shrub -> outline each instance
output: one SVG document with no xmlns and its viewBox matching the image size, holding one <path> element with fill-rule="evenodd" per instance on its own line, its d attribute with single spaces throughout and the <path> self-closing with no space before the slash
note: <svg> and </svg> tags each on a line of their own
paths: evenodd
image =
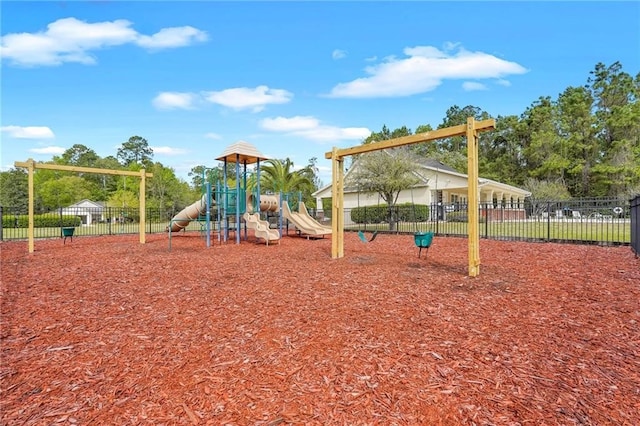
<svg viewBox="0 0 640 426">
<path fill-rule="evenodd" d="M 327 219 L 331 219 L 332 215 L 332 198 L 330 197 L 328 198 L 322 198 L 322 208 L 324 213 L 324 217 Z"/>
<path fill-rule="evenodd" d="M 369 224 L 386 222 L 387 215 L 388 209 L 387 205 L 380 205 L 376 206 L 372 206 L 358 207 L 351 209 L 350 215 L 353 222 L 361 224 Z"/>
<path fill-rule="evenodd" d="M 451 212 L 446 214 L 446 218 L 447 222 L 468 222 L 468 215 L 466 210 L 464 211 L 457 211 Z M 479 220 L 478 221 L 479 223 L 483 223 L 485 222 L 485 218 L 481 216 L 479 216 Z"/>
<path fill-rule="evenodd" d="M 397 216 L 399 221 L 406 222 L 423 222 L 429 220 L 429 206 L 427 205 L 405 203 L 396 206 L 397 210 Z"/>
<path fill-rule="evenodd" d="M 41 215 L 34 215 L 34 228 L 55 227 L 71 227 L 80 226 L 82 222 L 80 217 L 71 215 L 62 215 L 64 216 L 49 214 L 45 214 Z M 20 228 L 28 228 L 29 224 L 28 219 L 28 215 L 8 215 L 3 217 L 2 221 L 4 228 L 11 228 L 15 227 Z"/>
<path fill-rule="evenodd" d="M 356 223 L 368 224 L 379 223 L 385 223 L 389 221 L 389 214 L 388 205 L 382 204 L 375 206 L 358 207 L 351 210 L 351 220 Z M 425 205 L 416 205 L 409 203 L 406 203 L 393 206 L 393 212 L 397 221 L 406 222 L 420 222 L 429 220 L 429 206 Z"/>
</svg>

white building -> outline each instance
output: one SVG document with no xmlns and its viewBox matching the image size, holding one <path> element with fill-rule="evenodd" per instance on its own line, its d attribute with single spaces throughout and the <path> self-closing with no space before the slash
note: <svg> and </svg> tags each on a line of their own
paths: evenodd
<svg viewBox="0 0 640 426">
<path fill-rule="evenodd" d="M 105 221 L 106 208 L 104 204 L 99 202 L 95 202 L 87 199 L 82 200 L 82 201 L 60 209 L 60 215 L 80 216 L 83 225 L 90 225 L 96 221 Z"/>
<path fill-rule="evenodd" d="M 467 204 L 468 176 L 438 161 L 430 159 L 420 160 L 420 167 L 416 175 L 420 181 L 410 189 L 404 190 L 399 194 L 396 204 L 411 203 L 428 205 L 439 204 L 445 207 Z M 532 194 L 528 191 L 503 183 L 480 177 L 479 182 L 479 200 L 481 204 L 500 211 L 500 219 L 519 218 L 524 218 L 524 199 Z M 356 188 L 348 185 L 348 177 L 357 166 L 357 159 L 350 169 L 345 173 L 344 208 L 349 209 L 366 206 L 373 206 L 384 203 L 377 193 L 367 193 L 361 192 Z M 332 185 L 330 184 L 311 194 L 316 198 L 318 210 L 322 209 L 322 198 L 332 198 Z M 496 219 L 495 214 L 490 214 L 490 218 Z"/>
</svg>

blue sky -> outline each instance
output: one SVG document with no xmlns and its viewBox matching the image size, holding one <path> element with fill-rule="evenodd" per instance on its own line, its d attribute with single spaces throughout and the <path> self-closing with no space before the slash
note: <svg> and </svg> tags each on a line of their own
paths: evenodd
<svg viewBox="0 0 640 426">
<path fill-rule="evenodd" d="M 89 1 L 1 2 L 1 166 L 3 171 L 28 158 L 46 162 L 75 144 L 84 144 L 102 156 L 115 155 L 121 144 L 136 134 L 147 139 L 154 152 L 154 159 L 175 170 L 183 179 L 194 165 L 216 166 L 216 159 L 231 142 L 247 140 L 270 158 L 290 158 L 300 168 L 317 156 L 323 182 L 330 182 L 330 164 L 323 155 L 334 147 L 358 146 L 371 131 L 406 126 L 413 130 L 421 124 L 440 125 L 449 106 L 475 105 L 494 115 L 520 114 L 541 96 L 555 97 L 569 86 L 583 86 L 597 63 L 621 62 L 625 71 L 635 76 L 640 70 L 640 2 L 161 2 Z"/>
</svg>

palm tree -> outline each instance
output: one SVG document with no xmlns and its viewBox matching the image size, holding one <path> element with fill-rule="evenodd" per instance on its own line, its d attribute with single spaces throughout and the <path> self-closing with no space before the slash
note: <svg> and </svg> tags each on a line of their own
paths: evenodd
<svg viewBox="0 0 640 426">
<path fill-rule="evenodd" d="M 294 164 L 288 157 L 284 160 L 266 160 L 265 165 L 261 167 L 261 190 L 276 193 L 290 194 L 298 191 L 303 193 L 303 199 L 307 200 L 311 198 L 310 196 L 314 189 L 314 184 L 307 169 L 294 170 Z"/>
</svg>

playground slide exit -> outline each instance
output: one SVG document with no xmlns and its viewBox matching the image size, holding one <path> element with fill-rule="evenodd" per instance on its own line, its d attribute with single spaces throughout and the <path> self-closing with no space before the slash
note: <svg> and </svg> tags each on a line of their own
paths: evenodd
<svg viewBox="0 0 640 426">
<path fill-rule="evenodd" d="M 206 214 L 206 193 L 199 200 L 186 207 L 173 217 L 170 223 L 170 226 L 167 226 L 166 231 L 177 232 L 187 227 L 190 222 L 197 219 L 200 216 Z M 215 203 L 213 200 L 211 204 Z"/>
<path fill-rule="evenodd" d="M 301 201 L 299 208 L 299 212 L 292 212 L 287 202 L 283 202 L 283 217 L 293 223 L 296 228 L 303 234 L 311 236 L 327 235 L 332 233 L 332 229 L 321 224 L 311 217 L 308 212 L 305 205 Z"/>
<path fill-rule="evenodd" d="M 270 241 L 280 240 L 280 232 L 274 229 L 270 229 L 268 221 L 262 220 L 261 221 L 259 213 L 253 213 L 253 214 L 246 212 L 243 217 L 249 229 L 253 229 L 256 237 L 264 239 L 268 245 Z"/>
</svg>

